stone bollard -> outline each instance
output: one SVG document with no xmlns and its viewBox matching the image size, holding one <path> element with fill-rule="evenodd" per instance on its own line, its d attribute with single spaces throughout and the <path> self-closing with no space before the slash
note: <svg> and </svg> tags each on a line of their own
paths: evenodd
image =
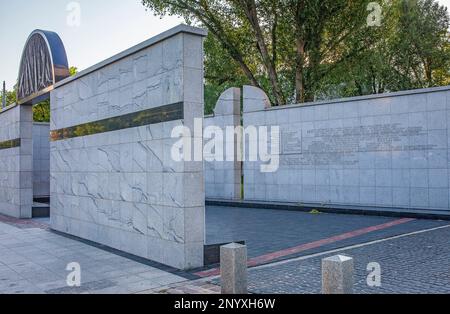
<svg viewBox="0 0 450 314">
<path fill-rule="evenodd" d="M 353 279 L 354 265 L 353 258 L 341 255 L 337 255 L 322 260 L 322 294 L 353 294 Z"/>
<path fill-rule="evenodd" d="M 220 261 L 221 283 L 221 294 L 247 294 L 247 246 L 235 243 L 231 243 L 220 248 Z"/>
</svg>

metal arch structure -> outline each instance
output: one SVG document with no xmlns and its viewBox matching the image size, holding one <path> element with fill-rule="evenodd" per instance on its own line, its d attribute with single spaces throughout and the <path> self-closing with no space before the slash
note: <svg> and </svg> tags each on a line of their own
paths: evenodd
<svg viewBox="0 0 450 314">
<path fill-rule="evenodd" d="M 61 38 L 54 32 L 42 30 L 36 30 L 31 33 L 26 42 L 22 55 L 19 72 L 17 94 L 18 104 L 29 104 L 33 105 L 49 98 L 49 94 L 56 83 L 70 76 L 70 74 L 66 52 Z"/>
</svg>

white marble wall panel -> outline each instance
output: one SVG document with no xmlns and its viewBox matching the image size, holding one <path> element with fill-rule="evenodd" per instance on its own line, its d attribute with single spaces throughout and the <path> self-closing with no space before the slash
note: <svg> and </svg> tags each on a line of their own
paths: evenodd
<svg viewBox="0 0 450 314">
<path fill-rule="evenodd" d="M 30 106 L 10 106 L 0 111 L 0 143 L 8 141 L 20 139 L 20 146 L 9 148 L 0 149 L 0 214 L 20 218 L 31 218 L 32 212 L 32 136 L 32 110 Z"/>
<path fill-rule="evenodd" d="M 184 104 L 184 119 L 83 136 L 51 142 L 50 162 L 51 176 L 51 212 L 52 228 L 168 265 L 182 269 L 203 266 L 204 226 L 204 184 L 202 163 L 172 161 L 171 147 L 178 139 L 171 139 L 172 128 L 181 125 L 193 125 L 194 118 L 203 118 L 203 31 L 185 26 L 180 26 L 142 44 L 127 53 L 76 77 L 56 88 L 51 95 L 52 130 L 60 129 L 180 102 Z"/>
<path fill-rule="evenodd" d="M 242 162 L 236 158 L 234 161 L 226 161 L 226 156 L 223 156 L 223 160 L 205 161 L 205 189 L 206 197 L 212 199 L 218 199 L 237 200 L 241 199 Z M 222 144 L 222 148 L 225 153 L 229 141 L 233 142 L 234 151 L 237 158 L 237 150 L 236 138 L 234 139 L 226 138 L 226 131 L 227 127 L 231 127 L 235 128 L 241 125 L 241 91 L 237 88 L 230 88 L 221 95 L 217 103 L 214 111 L 214 115 L 205 117 L 204 127 L 217 127 L 222 130 L 224 137 Z M 205 139 L 206 143 L 212 139 Z"/>
<path fill-rule="evenodd" d="M 245 199 L 252 200 L 328 204 L 417 209 L 449 210 L 449 152 L 450 87 L 427 89 L 301 105 L 292 105 L 279 108 L 267 108 L 267 97 L 263 92 L 252 87 L 244 87 L 244 125 L 278 125 L 281 129 L 280 169 L 274 173 L 260 173 L 260 163 L 244 162 Z"/>
</svg>

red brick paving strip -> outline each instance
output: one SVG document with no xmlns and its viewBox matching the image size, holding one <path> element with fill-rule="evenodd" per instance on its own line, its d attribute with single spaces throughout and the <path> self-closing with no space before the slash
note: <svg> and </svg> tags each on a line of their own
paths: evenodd
<svg viewBox="0 0 450 314">
<path fill-rule="evenodd" d="M 27 229 L 36 228 L 40 229 L 49 230 L 50 228 L 48 225 L 34 221 L 31 219 L 19 219 L 6 216 L 2 215 L 0 215 L 0 222 L 16 227 L 20 229 Z"/>
</svg>

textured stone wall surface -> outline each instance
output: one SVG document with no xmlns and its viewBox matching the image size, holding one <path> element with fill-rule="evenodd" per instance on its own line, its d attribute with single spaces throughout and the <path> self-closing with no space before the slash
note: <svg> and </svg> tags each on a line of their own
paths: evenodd
<svg viewBox="0 0 450 314">
<path fill-rule="evenodd" d="M 11 106 L 0 111 L 0 214 L 20 218 L 31 218 L 32 196 L 32 110 L 31 106 Z"/>
<path fill-rule="evenodd" d="M 388 94 L 345 99 L 328 102 L 286 106 L 281 108 L 271 107 L 267 97 L 262 91 L 252 87 L 244 87 L 244 126 L 277 125 L 281 127 L 280 148 L 280 167 L 275 173 L 261 173 L 258 162 L 244 162 L 245 198 L 251 200 L 385 207 L 444 210 L 449 210 L 449 157 L 450 87 L 417 90 Z"/>
<path fill-rule="evenodd" d="M 203 162 L 175 162 L 171 157 L 171 146 L 180 139 L 171 138 L 172 128 L 183 125 L 192 128 L 194 118 L 203 118 L 203 30 L 184 26 L 178 26 L 65 81 L 59 84 L 51 94 L 51 123 L 52 137 L 50 157 L 51 163 L 51 224 L 54 229 L 103 244 L 123 251 L 181 269 L 203 266 L 205 199 L 203 169 Z M 181 106 L 181 118 L 166 120 L 174 114 L 166 111 L 166 105 Z M 152 120 L 151 123 L 138 126 L 142 119 Z M 69 133 L 71 138 L 64 138 Z"/>
<path fill-rule="evenodd" d="M 33 143 L 33 197 L 48 197 L 50 194 L 50 140 L 49 136 L 50 132 L 50 127 L 48 123 L 36 123 L 36 121 L 33 125 L 33 135 L 32 139 Z"/>
<path fill-rule="evenodd" d="M 204 124 L 205 128 L 213 126 L 219 128 L 223 133 L 223 141 L 219 141 L 222 146 L 224 153 L 221 160 L 217 160 L 205 161 L 205 187 L 206 197 L 212 199 L 221 199 L 236 200 L 241 198 L 241 191 L 242 163 L 236 158 L 232 161 L 227 161 L 226 155 L 227 145 L 231 144 L 233 152 L 229 150 L 229 154 L 237 157 L 238 150 L 237 143 L 237 137 L 231 138 L 226 138 L 226 131 L 227 127 L 235 128 L 241 125 L 241 91 L 237 88 L 230 88 L 221 95 L 217 103 L 214 111 L 214 115 L 205 117 Z M 212 138 L 204 138 L 205 144 Z"/>
</svg>

